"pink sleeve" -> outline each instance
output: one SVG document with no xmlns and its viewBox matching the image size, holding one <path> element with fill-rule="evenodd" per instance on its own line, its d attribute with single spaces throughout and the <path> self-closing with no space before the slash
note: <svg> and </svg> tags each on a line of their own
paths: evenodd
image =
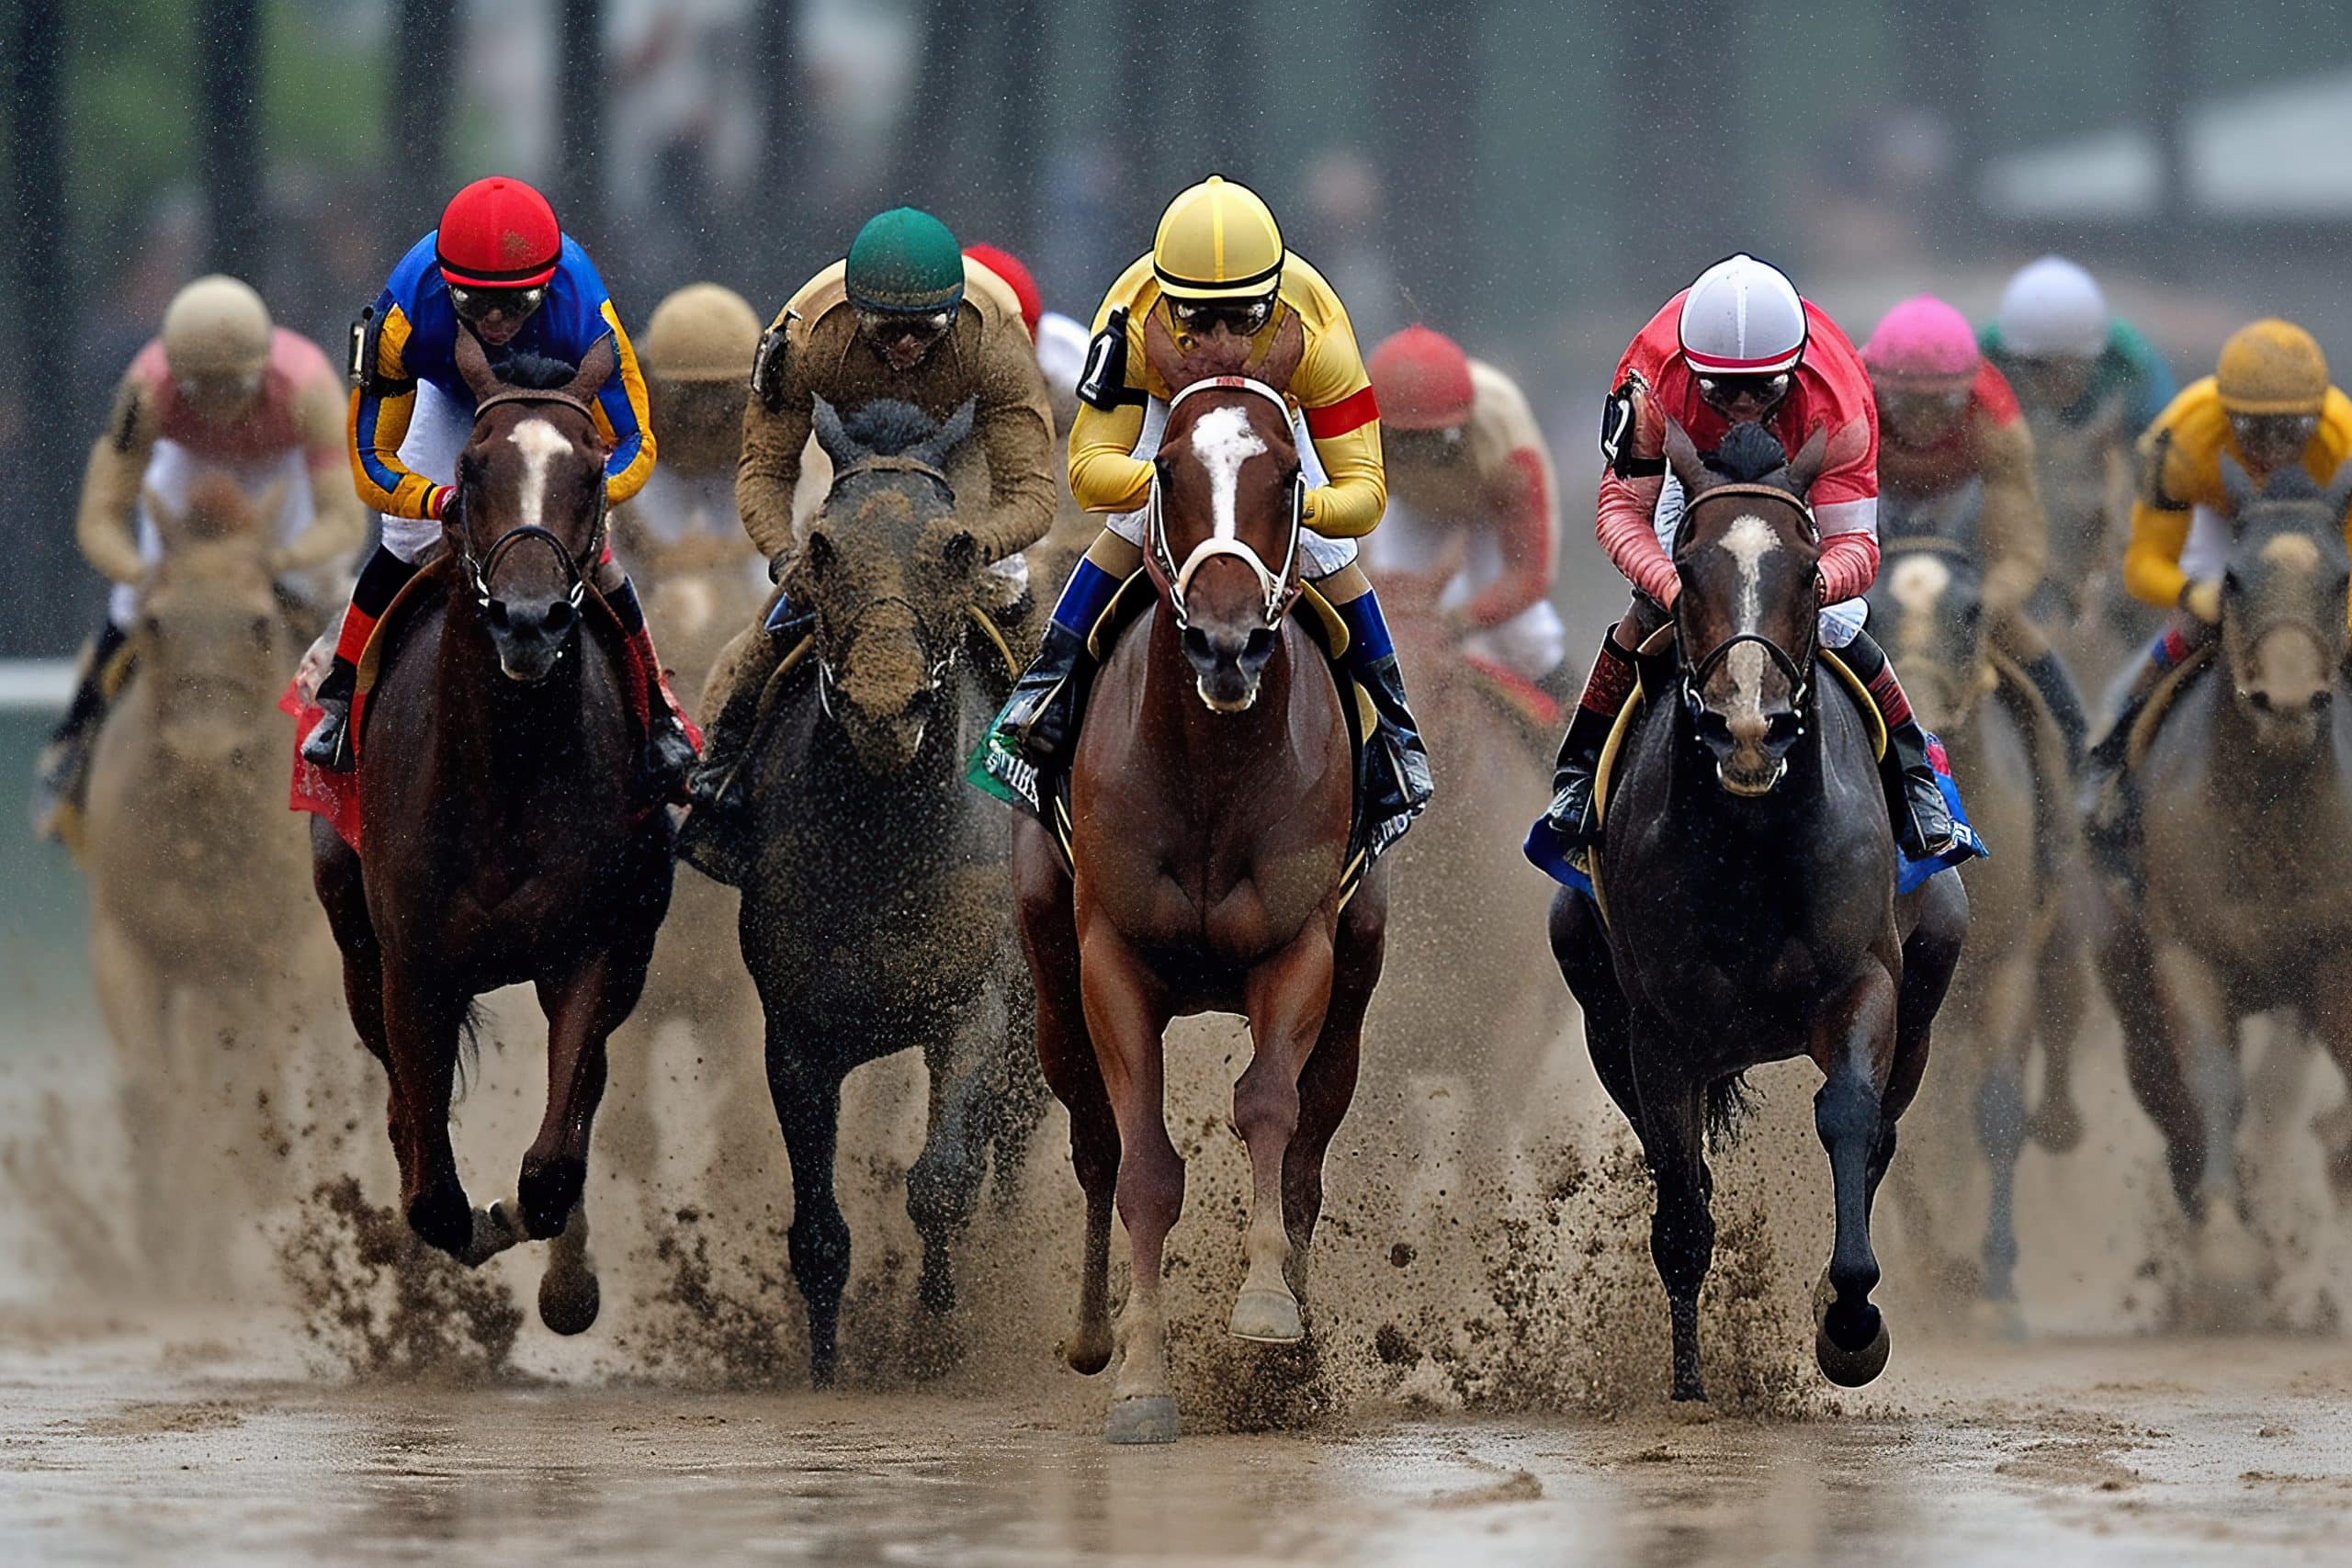
<svg viewBox="0 0 2352 1568">
<path fill-rule="evenodd" d="M 1873 529 L 1864 529 L 1831 535 L 1825 540 L 1818 561 L 1824 604 L 1836 604 L 1862 595 L 1874 581 L 1880 565 L 1880 549 Z"/>
<path fill-rule="evenodd" d="M 1653 520 L 1663 486 L 1662 475 L 1627 479 L 1611 472 L 1605 474 L 1600 488 L 1596 536 L 1616 568 L 1638 588 L 1662 604 L 1670 606 L 1680 587 L 1676 569 L 1657 537 Z"/>
</svg>

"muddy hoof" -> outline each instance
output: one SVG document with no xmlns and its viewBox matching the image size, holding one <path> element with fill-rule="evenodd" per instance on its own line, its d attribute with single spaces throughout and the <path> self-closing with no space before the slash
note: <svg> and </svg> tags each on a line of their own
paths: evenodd
<svg viewBox="0 0 2352 1568">
<path fill-rule="evenodd" d="M 585 1186 L 585 1161 L 561 1157 L 526 1168 L 520 1176 L 517 1195 L 524 1229 L 529 1239 L 545 1241 L 560 1235 Z"/>
<path fill-rule="evenodd" d="M 1891 1355 L 1891 1336 L 1883 1313 L 1866 1306 L 1875 1323 L 1875 1330 L 1866 1344 L 1851 1350 L 1834 1338 L 1828 1326 L 1829 1313 L 1837 1299 L 1837 1292 L 1825 1271 L 1816 1283 L 1812 1300 L 1816 1326 L 1816 1361 L 1825 1377 L 1840 1387 L 1861 1387 L 1875 1380 L 1883 1371 Z"/>
<path fill-rule="evenodd" d="M 1296 1301 L 1286 1290 L 1243 1290 L 1237 1298 L 1229 1324 L 1231 1337 L 1253 1343 L 1292 1345 L 1304 1341 L 1306 1334 Z"/>
<path fill-rule="evenodd" d="M 472 1241 L 475 1217 L 463 1189 L 453 1181 L 435 1186 L 419 1194 L 408 1206 L 406 1219 L 412 1230 L 427 1244 L 462 1259 Z"/>
<path fill-rule="evenodd" d="M 2028 1119 L 2027 1134 L 2034 1144 L 2049 1152 L 2061 1154 L 2072 1151 L 2080 1144 L 2084 1134 L 2084 1124 L 2079 1110 L 2071 1100 L 2045 1101 Z"/>
<path fill-rule="evenodd" d="M 1179 1435 L 1177 1406 L 1172 1395 L 1128 1397 L 1114 1401 L 1106 1423 L 1106 1439 L 1115 1445 L 1169 1444 L 1177 1441 Z"/>
<path fill-rule="evenodd" d="M 1090 1328 L 1082 1327 L 1061 1346 L 1062 1357 L 1071 1369 L 1082 1375 L 1091 1376 L 1101 1372 L 1109 1365 L 1114 1350 L 1114 1342 L 1108 1325 Z"/>
<path fill-rule="evenodd" d="M 538 1291 L 538 1312 L 546 1328 L 560 1336 L 574 1336 L 587 1331 L 597 1319 L 602 1300 L 597 1274 L 585 1266 L 575 1269 L 550 1269 L 543 1275 Z"/>
</svg>

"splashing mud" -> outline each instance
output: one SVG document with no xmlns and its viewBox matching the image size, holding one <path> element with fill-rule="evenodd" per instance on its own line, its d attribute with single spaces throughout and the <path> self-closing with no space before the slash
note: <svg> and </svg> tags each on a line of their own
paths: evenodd
<svg viewBox="0 0 2352 1568">
<path fill-rule="evenodd" d="M 470 1382 L 506 1375 L 525 1315 L 501 1280 L 478 1270 L 469 1270 L 416 1239 L 398 1213 L 368 1201 L 356 1179 L 347 1177 L 320 1185 L 300 1207 L 299 1217 L 279 1244 L 283 1280 L 294 1296 L 303 1331 L 327 1368 L 359 1375 L 433 1378 Z"/>
</svg>

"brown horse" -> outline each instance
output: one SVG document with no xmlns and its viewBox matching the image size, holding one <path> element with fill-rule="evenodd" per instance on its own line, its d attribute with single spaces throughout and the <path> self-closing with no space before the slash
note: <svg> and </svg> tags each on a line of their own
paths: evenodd
<svg viewBox="0 0 2352 1568">
<path fill-rule="evenodd" d="M 1288 612 L 1299 589 L 1300 470 L 1283 388 L 1299 361 L 1302 336 L 1295 319 L 1278 332 L 1261 364 L 1222 333 L 1182 355 L 1157 316 L 1146 334 L 1151 366 L 1176 393 L 1155 465 L 1148 564 L 1158 596 L 1103 663 L 1076 750 L 1070 784 L 1072 875 L 1042 829 L 1024 819 L 1014 862 L 1020 920 L 1038 995 L 1038 1045 L 1047 1081 L 1070 1111 L 1072 1152 L 1088 1213 L 1079 1323 L 1065 1355 L 1080 1372 L 1099 1371 L 1112 1358 L 1106 1278 L 1113 1197 L 1131 1240 L 1132 1286 L 1116 1337 L 1122 1359 L 1107 1429 L 1112 1442 L 1170 1441 L 1177 1434 L 1161 1303 L 1162 1248 L 1182 1206 L 1183 1168 L 1164 1123 L 1162 1037 L 1173 1017 L 1216 1010 L 1249 1019 L 1255 1055 L 1236 1084 L 1232 1122 L 1247 1146 L 1254 1178 L 1247 1270 L 1228 1326 L 1238 1338 L 1286 1345 L 1306 1337 L 1297 1298 L 1321 1201 L 1323 1156 L 1353 1093 L 1363 1018 L 1380 970 L 1385 908 L 1378 868 L 1348 896 L 1352 788 L 1349 725 L 1321 649 Z"/>
<path fill-rule="evenodd" d="M 1881 1277 L 1870 1237 L 1871 1206 L 1927 1062 L 1930 1028 L 1966 932 L 1967 901 L 1957 876 L 1935 875 L 1911 895 L 1896 897 L 1896 862 L 1863 702 L 1817 660 L 1818 540 L 1804 497 L 1823 459 L 1820 433 L 1792 460 L 1760 426 L 1736 425 L 1705 468 L 1680 426 L 1669 425 L 1666 453 L 1688 499 L 1675 558 L 1682 587 L 1674 607 L 1679 664 L 1671 699 L 1646 704 L 1628 732 L 1594 878 L 1608 908 L 1606 923 L 1580 891 L 1555 897 L 1552 940 L 1565 976 L 1585 1010 L 1589 1048 L 1601 1082 L 1638 1133 L 1657 1190 L 1651 1247 L 1669 1301 L 1674 1399 L 1702 1399 L 1697 1304 L 1714 1244 L 1705 1139 L 1736 1117 L 1741 1073 L 1759 1064 L 1809 1055 L 1824 1074 L 1815 1118 L 1834 1177 L 1836 1235 L 1831 1260 L 1815 1292 L 1816 1360 L 1832 1382 L 1858 1387 L 1883 1370 L 1891 1337 L 1870 1294 Z"/>
<path fill-rule="evenodd" d="M 458 463 L 458 498 L 445 524 L 438 592 L 396 626 L 371 702 L 357 773 L 366 812 L 360 850 L 354 853 L 323 819 L 312 825 L 315 884 L 344 955 L 346 998 L 362 1040 L 390 1074 L 389 1122 L 407 1222 L 422 1238 L 472 1265 L 521 1240 L 561 1237 L 539 1292 L 541 1319 L 560 1334 L 592 1325 L 599 1300 L 580 1211 L 592 1122 L 605 1083 L 605 1040 L 636 1003 L 672 886 L 672 824 L 638 773 L 639 734 L 630 694 L 644 684 L 627 662 L 621 634 L 589 581 L 605 536 L 604 451 L 588 400 L 612 369 L 613 344 L 601 340 L 576 371 L 544 361 L 511 360 L 501 383 L 469 334 L 459 333 L 458 364 L 478 402 L 474 430 Z M 533 984 L 548 1022 L 548 1100 L 540 1130 L 522 1159 L 515 1207 L 472 1208 L 457 1170 L 447 1126 L 454 1077 L 475 997 L 516 983 Z"/>
<path fill-rule="evenodd" d="M 2352 495 L 2352 468 L 2323 492 L 2298 468 L 2283 469 L 2260 494 L 2228 459 L 2223 460 L 2238 535 L 2224 579 L 2217 666 L 2184 689 L 2133 764 L 2145 822 L 2128 884 L 2109 884 L 2099 973 L 2122 1023 L 2132 1089 L 2164 1134 L 2173 1190 L 2196 1231 L 2199 1283 L 2234 1292 L 2258 1283 L 2266 1260 L 2246 1223 L 2236 1143 L 2244 1100 L 2238 1035 L 2253 1015 L 2289 1009 L 2324 1042 L 2352 1077 L 2352 728 L 2346 675 L 2347 560 L 2340 526 Z M 2327 1170 L 2339 1194 L 2352 1194 L 2352 1130 L 2335 1122 Z"/>
</svg>

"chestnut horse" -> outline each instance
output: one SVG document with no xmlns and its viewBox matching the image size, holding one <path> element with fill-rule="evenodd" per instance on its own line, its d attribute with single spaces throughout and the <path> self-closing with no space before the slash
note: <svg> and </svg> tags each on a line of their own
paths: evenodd
<svg viewBox="0 0 2352 1568">
<path fill-rule="evenodd" d="M 1818 541 L 1804 495 L 1823 461 L 1820 433 L 1792 460 L 1760 426 L 1736 426 L 1706 468 L 1679 425 L 1669 425 L 1666 453 L 1688 499 L 1675 556 L 1682 590 L 1673 607 L 1679 663 L 1673 698 L 1646 704 L 1626 733 L 1595 876 L 1608 919 L 1579 891 L 1555 897 L 1552 940 L 1565 976 L 1585 1010 L 1588 1043 L 1599 1077 L 1639 1135 L 1657 1190 L 1651 1248 L 1669 1301 L 1674 1399 L 1702 1399 L 1697 1304 L 1714 1244 L 1705 1139 L 1726 1129 L 1738 1109 L 1740 1074 L 1757 1065 L 1809 1055 L 1824 1074 L 1815 1120 L 1832 1168 L 1836 1226 L 1833 1255 L 1815 1297 L 1817 1362 L 1832 1382 L 1858 1387 L 1883 1370 L 1891 1337 L 1870 1295 L 1881 1274 L 1870 1240 L 1870 1207 L 1895 1148 L 1895 1124 L 1920 1086 L 1932 1023 L 1966 932 L 1967 902 L 1958 876 L 1936 875 L 1904 897 L 1864 701 L 1817 660 Z"/>
<path fill-rule="evenodd" d="M 574 374 L 543 360 L 509 364 L 510 385 L 494 378 L 470 334 L 459 333 L 458 363 L 479 403 L 472 435 L 459 459 L 458 498 L 445 522 L 440 591 L 391 630 L 357 765 L 366 821 L 355 853 L 322 818 L 312 825 L 314 881 L 344 957 L 346 998 L 361 1039 L 390 1074 L 389 1121 L 407 1222 L 422 1238 L 473 1265 L 524 1239 L 560 1238 L 539 1292 L 541 1318 L 558 1333 L 580 1333 L 594 1322 L 599 1299 L 580 1212 L 592 1122 L 605 1082 L 605 1040 L 635 1005 L 672 886 L 672 825 L 639 773 L 639 727 L 629 694 L 644 683 L 627 663 L 621 634 L 590 582 L 605 536 L 604 447 L 588 400 L 612 370 L 614 344 L 601 340 Z M 472 1208 L 458 1173 L 447 1126 L 454 1077 L 474 998 L 496 987 L 528 982 L 548 1020 L 548 1099 L 541 1129 L 522 1160 L 515 1207 Z"/>
<path fill-rule="evenodd" d="M 1070 1112 L 1073 1163 L 1086 1196 L 1087 1224 L 1079 1321 L 1064 1354 L 1078 1371 L 1100 1371 L 1113 1356 L 1106 1276 L 1114 1194 L 1132 1247 L 1132 1288 L 1117 1328 L 1121 1362 L 1107 1428 L 1112 1442 L 1166 1442 L 1177 1436 L 1161 1304 L 1163 1245 L 1181 1211 L 1184 1172 L 1163 1118 L 1163 1034 L 1173 1017 L 1217 1010 L 1248 1017 L 1255 1055 L 1236 1084 L 1232 1122 L 1247 1146 L 1253 1177 L 1247 1276 L 1231 1312 L 1230 1333 L 1248 1341 L 1289 1345 L 1306 1337 L 1297 1298 L 1321 1201 L 1323 1156 L 1354 1092 L 1363 1017 L 1381 969 L 1385 905 L 1378 868 L 1348 893 L 1353 788 L 1349 726 L 1323 650 L 1288 612 L 1299 592 L 1300 467 L 1283 388 L 1302 354 L 1295 319 L 1280 330 L 1260 365 L 1223 332 L 1182 355 L 1157 315 L 1146 333 L 1150 366 L 1175 392 L 1154 468 L 1147 561 L 1157 595 L 1099 671 L 1070 776 L 1071 874 L 1043 829 L 1024 818 L 1014 858 L 1019 919 L 1038 996 L 1037 1041 L 1046 1079 Z"/>
</svg>

